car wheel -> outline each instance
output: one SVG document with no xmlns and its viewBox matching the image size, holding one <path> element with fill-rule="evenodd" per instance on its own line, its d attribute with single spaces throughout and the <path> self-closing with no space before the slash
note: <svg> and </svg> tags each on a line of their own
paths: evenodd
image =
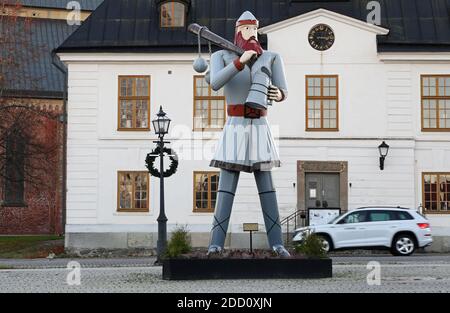
<svg viewBox="0 0 450 313">
<path fill-rule="evenodd" d="M 415 242 L 414 238 L 410 235 L 406 234 L 400 234 L 395 237 L 392 244 L 391 251 L 392 249 L 392 254 L 398 256 L 407 256 L 412 254 L 415 250 Z"/>
<path fill-rule="evenodd" d="M 323 250 L 327 253 L 331 251 L 332 249 L 332 243 L 330 239 L 326 236 L 319 235 L 319 239 L 320 238 L 322 242 Z"/>
</svg>

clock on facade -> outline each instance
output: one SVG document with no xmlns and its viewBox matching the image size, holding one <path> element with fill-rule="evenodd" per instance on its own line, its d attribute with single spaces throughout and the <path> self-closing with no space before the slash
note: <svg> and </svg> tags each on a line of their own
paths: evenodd
<svg viewBox="0 0 450 313">
<path fill-rule="evenodd" d="M 320 51 L 324 51 L 329 49 L 334 44 L 335 38 L 334 33 L 330 26 L 323 24 L 320 24 L 313 26 L 308 35 L 308 39 L 311 46 L 315 49 Z"/>
</svg>

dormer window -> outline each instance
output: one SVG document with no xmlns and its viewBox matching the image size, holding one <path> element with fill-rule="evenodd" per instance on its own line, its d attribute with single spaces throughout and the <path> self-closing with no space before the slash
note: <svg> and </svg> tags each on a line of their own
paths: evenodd
<svg viewBox="0 0 450 313">
<path fill-rule="evenodd" d="M 160 9 L 160 26 L 163 28 L 170 28 L 183 27 L 185 26 L 187 7 L 184 1 L 168 1 L 161 4 Z"/>
</svg>

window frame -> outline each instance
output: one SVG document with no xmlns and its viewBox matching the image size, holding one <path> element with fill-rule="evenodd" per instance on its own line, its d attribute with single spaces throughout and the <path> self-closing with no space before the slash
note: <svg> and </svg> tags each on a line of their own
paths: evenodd
<svg viewBox="0 0 450 313">
<path fill-rule="evenodd" d="M 211 92 L 212 90 L 211 86 L 208 86 L 208 96 L 197 96 L 197 85 L 196 83 L 198 78 L 205 78 L 205 75 L 194 75 L 193 78 L 193 127 L 193 131 L 222 131 L 227 119 L 227 104 L 225 95 L 221 96 L 211 96 Z M 197 128 L 195 123 L 197 109 L 196 108 L 196 101 L 203 101 L 208 100 L 208 126 L 211 126 L 211 100 L 218 100 L 223 101 L 224 106 L 223 111 L 224 109 L 223 126 L 219 128 L 213 128 L 209 127 L 205 128 Z"/>
<path fill-rule="evenodd" d="M 178 29 L 186 27 L 187 17 L 187 6 L 185 2 L 175 0 L 171 1 L 172 0 L 166 0 L 168 1 L 161 2 L 159 5 L 159 23 L 160 29 L 171 29 L 173 28 Z M 162 18 L 162 7 L 164 4 L 173 3 L 171 2 L 175 2 L 180 4 L 183 5 L 184 12 L 183 25 L 181 26 L 173 26 L 175 25 L 164 26 L 162 23 L 163 19 Z"/>
<path fill-rule="evenodd" d="M 211 207 L 211 181 L 210 177 L 213 175 L 218 175 L 220 181 L 220 171 L 194 171 L 193 174 L 193 213 L 214 213 L 215 209 L 215 207 Z M 201 209 L 203 208 L 198 209 L 196 205 L 196 175 L 202 175 L 207 173 L 208 177 L 208 208 L 206 209 Z M 219 190 L 219 186 L 217 186 L 217 194 Z"/>
<path fill-rule="evenodd" d="M 439 112 L 440 112 L 439 105 L 439 100 L 450 100 L 450 96 L 438 96 L 439 90 L 438 79 L 436 85 L 436 96 L 424 96 L 423 90 L 424 88 L 423 82 L 424 78 L 450 78 L 450 74 L 420 74 L 420 94 L 421 112 L 420 117 L 421 115 L 421 132 L 450 132 L 450 128 L 439 128 L 440 119 Z M 436 128 L 424 128 L 424 100 L 436 100 Z"/>
<path fill-rule="evenodd" d="M 116 189 L 117 195 L 116 212 L 121 213 L 150 213 L 150 193 L 149 195 L 150 187 L 150 174 L 146 171 L 136 171 L 122 170 L 118 170 L 117 173 L 117 185 Z M 120 208 L 120 178 L 121 174 L 129 174 L 127 173 L 133 174 L 132 178 L 132 209 L 126 209 Z M 147 174 L 147 208 L 142 209 L 140 208 L 136 209 L 134 201 L 135 201 L 135 177 L 136 173 L 143 174 Z"/>
<path fill-rule="evenodd" d="M 151 114 L 150 112 L 151 108 L 151 75 L 118 75 L 118 95 L 117 100 L 118 98 L 117 109 L 117 131 L 138 131 L 147 132 L 151 130 L 151 125 L 150 127 L 151 122 L 150 118 Z M 148 96 L 136 96 L 136 84 L 133 84 L 133 92 L 134 96 L 121 96 L 121 80 L 129 78 L 147 78 L 148 82 Z M 134 102 L 138 100 L 148 100 L 147 113 L 147 128 L 136 128 L 136 106 Z M 121 106 L 121 100 L 129 100 L 133 101 L 132 123 L 132 127 L 128 128 L 121 127 L 121 114 L 120 110 Z"/>
<path fill-rule="evenodd" d="M 332 75 L 305 75 L 305 131 L 310 132 L 308 131 L 316 132 L 314 131 L 323 132 L 339 132 L 339 75 L 334 74 Z M 336 100 L 336 128 L 323 128 L 323 119 L 324 121 L 323 112 L 323 100 Z M 320 112 L 321 112 L 321 128 L 309 128 L 308 125 L 308 100 L 320 100 L 321 102 Z M 323 96 L 323 78 L 336 78 L 336 96 Z M 308 87 L 308 78 L 321 78 L 321 96 L 309 96 Z"/>
<path fill-rule="evenodd" d="M 439 209 L 439 205 L 438 206 L 438 210 L 434 211 L 425 207 L 425 179 L 424 181 L 425 175 L 437 175 L 437 178 L 438 186 L 439 187 L 439 176 L 444 175 L 450 175 L 450 172 L 422 172 L 422 178 L 421 176 L 422 181 L 421 186 L 422 184 L 422 201 L 423 213 L 426 214 L 450 214 L 450 206 L 447 211 L 441 210 Z M 439 204 L 439 197 L 440 192 L 438 188 L 437 189 L 437 198 Z M 447 200 L 450 201 L 450 199 Z"/>
</svg>

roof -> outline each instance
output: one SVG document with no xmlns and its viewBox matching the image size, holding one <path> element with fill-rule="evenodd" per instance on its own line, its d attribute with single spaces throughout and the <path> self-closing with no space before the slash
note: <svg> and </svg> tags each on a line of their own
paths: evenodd
<svg viewBox="0 0 450 313">
<path fill-rule="evenodd" d="M 72 1 L 73 0 L 20 0 L 20 3 L 24 6 L 36 7 L 47 8 L 53 8 L 66 9 L 68 3 Z M 95 10 L 98 6 L 104 0 L 77 0 L 77 1 L 81 6 L 81 10 L 91 11 Z"/>
<path fill-rule="evenodd" d="M 159 27 L 158 0 L 105 0 L 76 32 L 69 37 L 56 51 L 61 52 L 94 52 L 98 51 L 137 52 L 195 52 L 196 38 L 184 28 L 166 29 Z M 237 18 L 246 10 L 252 11 L 260 21 L 262 27 L 321 8 L 365 21 L 369 11 L 365 8 L 370 0 L 336 0 L 332 1 L 314 0 L 191 0 L 188 11 L 187 25 L 194 22 L 204 25 L 216 33 L 228 39 L 232 39 L 234 35 L 234 25 Z M 381 5 L 381 26 L 390 30 L 388 36 L 378 36 L 378 51 L 450 51 L 450 0 L 377 0 Z M 263 35 L 262 42 L 266 40 Z"/>
<path fill-rule="evenodd" d="M 8 48 L 0 50 L 0 56 L 6 53 L 10 53 L 14 55 L 17 62 L 14 69 L 18 74 L 16 79 L 8 79 L 5 94 L 12 96 L 23 96 L 61 99 L 63 97 L 64 85 L 64 76 L 52 63 L 52 57 L 51 52 L 56 48 L 71 34 L 79 27 L 77 25 L 71 26 L 64 20 L 42 19 L 32 19 L 30 26 L 31 27 L 29 36 L 30 41 L 25 50 L 22 44 L 18 44 L 11 52 Z M 71 0 L 20 0 L 24 6 L 28 6 L 48 8 L 66 8 L 67 3 Z M 82 10 L 93 10 L 104 0 L 79 0 Z M 18 18 L 18 23 L 15 25 L 17 33 L 21 31 L 25 22 L 24 18 Z M 60 65 L 64 66 L 58 59 L 57 61 Z M 0 21 L 0 31 L 3 26 Z"/>
<path fill-rule="evenodd" d="M 69 26 L 65 20 L 33 19 L 31 22 L 31 32 L 29 35 L 30 43 L 23 44 L 19 43 L 10 53 L 7 48 L 1 52 L 13 54 L 17 63 L 12 70 L 20 74 L 13 78 L 8 80 L 6 88 L 9 95 L 24 95 L 49 98 L 62 98 L 62 94 L 64 89 L 64 76 L 52 63 L 52 58 L 51 51 L 67 38 L 78 26 Z M 20 17 L 15 27 L 18 31 L 22 28 L 26 20 Z M 25 38 L 18 41 L 23 42 Z M 0 24 L 0 29 L 2 28 L 2 24 Z"/>
</svg>

